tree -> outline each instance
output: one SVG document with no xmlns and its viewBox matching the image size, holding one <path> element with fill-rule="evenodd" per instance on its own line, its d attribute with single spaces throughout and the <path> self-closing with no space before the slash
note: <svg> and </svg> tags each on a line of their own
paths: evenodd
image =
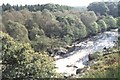
<svg viewBox="0 0 120 80">
<path fill-rule="evenodd" d="M 32 18 L 32 16 L 31 12 L 26 9 L 20 11 L 22 14 L 24 18 L 24 22 L 27 20 L 33 19 Z M 26 23 L 24 23 L 24 24 L 25 24 Z"/>
<path fill-rule="evenodd" d="M 4 31 L 6 31 L 5 28 L 4 24 L 2 22 L 2 16 L 0 14 L 0 31 L 6 32 Z"/>
<path fill-rule="evenodd" d="M 8 24 L 6 26 L 6 30 L 9 34 L 10 36 L 19 41 L 24 42 L 29 42 L 28 36 L 28 32 L 24 25 L 21 24 L 16 22 L 10 21 L 8 21 Z"/>
<path fill-rule="evenodd" d="M 120 0 L 118 3 L 118 16 L 120 16 Z"/>
<path fill-rule="evenodd" d="M 120 26 L 120 17 L 118 17 L 117 21 L 117 25 Z"/>
<path fill-rule="evenodd" d="M 2 54 L 2 67 L 3 65 L 2 74 L 2 78 L 14 79 L 15 78 L 26 79 L 30 78 L 34 79 L 39 78 L 47 78 L 56 77 L 56 74 L 54 70 L 53 69 L 55 68 L 53 63 L 53 59 L 46 54 L 45 53 L 43 54 L 38 52 L 34 52 L 34 51 L 30 46 L 30 44 L 26 43 L 23 44 L 18 42 L 14 41 L 9 35 L 2 32 L 0 32 L 0 34 L 2 45 L 2 50 L 0 51 Z"/>
<path fill-rule="evenodd" d="M 97 22 L 99 26 L 100 27 L 102 32 L 107 30 L 107 26 L 104 20 L 100 19 L 102 20 L 100 20 Z"/>
<path fill-rule="evenodd" d="M 111 16 L 108 16 L 103 19 L 107 25 L 109 29 L 110 28 L 117 28 L 117 24 L 116 26 L 117 22 L 116 19 Z"/>
<path fill-rule="evenodd" d="M 43 8 L 43 10 L 46 9 L 50 11 L 55 11 L 56 7 L 55 4 L 51 4 L 49 3 L 50 4 L 45 4 Z"/>
<path fill-rule="evenodd" d="M 7 3 L 6 5 L 4 4 L 2 4 L 2 11 L 6 11 L 6 10 L 10 11 L 12 8 L 12 6 L 11 5 Z"/>
<path fill-rule="evenodd" d="M 2 11 L 5 11 L 6 9 L 4 2 L 2 5 Z"/>
<path fill-rule="evenodd" d="M 95 26 L 96 28 L 96 23 L 95 22 L 97 21 L 97 17 L 93 11 L 89 11 L 89 12 L 82 13 L 81 16 L 81 20 L 86 27 L 87 27 L 88 35 L 92 33 L 92 30 Z"/>
<path fill-rule="evenodd" d="M 5 31 L 5 28 L 2 22 L 2 16 L 0 14 L 0 31 Z"/>
<path fill-rule="evenodd" d="M 92 23 L 89 29 L 90 29 L 90 33 L 93 34 L 93 35 L 98 33 L 99 31 L 99 27 L 97 23 L 95 22 L 93 23 Z"/>
<path fill-rule="evenodd" d="M 27 29 L 29 31 L 34 28 L 39 28 L 39 26 L 35 23 L 33 19 L 28 19 L 27 21 L 26 19 L 25 26 Z"/>
<path fill-rule="evenodd" d="M 34 22 L 35 22 L 39 25 L 37 26 L 42 26 L 43 22 L 42 24 L 42 14 L 41 13 L 43 12 L 40 11 L 39 11 L 32 13 L 32 14 Z"/>
<path fill-rule="evenodd" d="M 91 3 L 87 8 L 88 8 L 88 11 L 94 11 L 96 14 L 99 13 L 102 15 L 106 15 L 109 10 L 109 9 L 104 2 L 95 2 Z"/>
<path fill-rule="evenodd" d="M 10 12 L 14 17 L 15 18 L 14 21 L 19 23 L 24 24 L 25 20 L 24 21 L 24 17 L 21 12 L 13 10 L 11 11 L 13 12 Z"/>
<path fill-rule="evenodd" d="M 6 25 L 7 25 L 7 24 L 9 20 L 14 21 L 15 21 L 15 19 L 14 15 L 10 12 L 6 11 L 7 12 L 3 12 L 2 19 L 3 24 Z"/>
<path fill-rule="evenodd" d="M 81 24 L 80 32 L 81 38 L 85 38 L 88 34 L 86 26 L 82 23 Z"/>
<path fill-rule="evenodd" d="M 40 36 L 38 37 L 43 36 L 45 36 L 45 34 L 43 30 L 38 28 L 34 28 L 30 30 L 28 35 L 30 40 L 35 40 L 36 38 L 36 37 Z"/>
<path fill-rule="evenodd" d="M 106 4 L 109 9 L 109 10 L 108 14 L 114 16 L 112 17 L 117 17 L 118 15 L 118 11 L 119 7 L 118 9 L 118 3 L 116 2 L 106 2 Z"/>
<path fill-rule="evenodd" d="M 72 43 L 72 39 L 69 35 L 65 35 L 67 36 L 64 36 L 64 40 L 67 44 L 71 44 Z"/>
<path fill-rule="evenodd" d="M 97 21 L 97 17 L 95 13 L 93 11 L 89 11 L 89 12 L 82 13 L 81 15 L 81 19 L 82 21 L 87 27 L 91 25 L 90 24 L 96 21 Z"/>
<path fill-rule="evenodd" d="M 59 28 L 59 24 L 55 17 L 52 13 L 45 9 L 42 11 L 42 13 L 41 26 L 44 31 L 46 35 L 46 36 L 51 37 L 53 37 L 60 36 L 61 30 L 62 30 L 60 26 Z"/>
<path fill-rule="evenodd" d="M 62 30 L 61 26 L 60 28 L 57 21 L 47 21 L 45 27 L 44 25 L 43 29 L 45 32 L 46 36 L 51 37 L 49 38 L 54 37 L 60 37 Z"/>
<path fill-rule="evenodd" d="M 6 32 L 6 31 L 5 27 L 3 23 L 0 23 L 0 31 Z"/>
</svg>

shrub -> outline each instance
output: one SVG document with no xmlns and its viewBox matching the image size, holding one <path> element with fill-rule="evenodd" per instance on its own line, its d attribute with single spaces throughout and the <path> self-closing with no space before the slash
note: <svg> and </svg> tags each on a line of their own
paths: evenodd
<svg viewBox="0 0 120 80">
<path fill-rule="evenodd" d="M 0 36 L 2 44 L 2 52 L 1 50 L 2 56 L 2 67 L 3 65 L 2 73 L 2 77 L 5 78 L 13 79 L 14 78 L 22 78 L 26 79 L 31 78 L 48 78 L 55 77 L 56 75 L 56 74 L 53 69 L 54 69 L 53 59 L 50 57 L 48 55 L 36 52 L 35 53 L 33 49 L 32 49 L 28 43 L 24 43 L 24 44 L 14 41 L 13 38 L 12 38 L 8 35 L 4 33 L 0 32 Z"/>
</svg>

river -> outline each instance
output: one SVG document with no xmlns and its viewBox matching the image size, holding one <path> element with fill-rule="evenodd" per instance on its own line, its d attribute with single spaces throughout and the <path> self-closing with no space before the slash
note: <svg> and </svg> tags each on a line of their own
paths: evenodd
<svg viewBox="0 0 120 80">
<path fill-rule="evenodd" d="M 75 45 L 76 46 L 78 47 L 73 51 L 69 53 L 67 53 L 67 55 L 69 54 L 69 56 L 65 57 L 66 58 L 57 59 L 55 62 L 56 67 L 56 71 L 59 73 L 68 74 L 66 75 L 76 74 L 76 70 L 79 68 L 84 68 L 85 66 L 85 64 L 83 64 L 89 60 L 88 58 L 88 54 L 91 54 L 98 51 L 102 51 L 104 47 L 109 48 L 114 46 L 115 45 L 115 41 L 119 40 L 118 39 L 118 34 L 117 29 L 112 29 L 112 30 L 104 32 L 105 33 L 99 33 L 98 35 L 94 36 L 93 37 L 86 40 Z"/>
</svg>

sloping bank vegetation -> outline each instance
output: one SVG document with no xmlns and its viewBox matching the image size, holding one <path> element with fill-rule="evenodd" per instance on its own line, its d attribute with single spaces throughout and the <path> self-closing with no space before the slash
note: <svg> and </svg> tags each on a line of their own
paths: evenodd
<svg viewBox="0 0 120 80">
<path fill-rule="evenodd" d="M 120 79 L 120 53 L 119 55 L 120 51 L 120 37 L 118 37 L 118 40 L 117 45 L 109 50 L 106 51 L 108 52 L 102 52 L 97 54 L 97 58 L 96 58 L 91 61 L 90 61 L 89 65 L 90 64 L 90 66 L 89 70 L 85 70 L 83 74 L 80 75 L 81 78 L 116 78 Z M 120 14 L 120 3 L 118 3 L 118 14 L 117 23 L 119 27 L 120 25 L 120 16 L 119 18 Z M 118 28 L 118 34 L 120 34 L 120 28 Z M 97 62 L 93 65 L 92 66 L 91 64 L 93 64 L 94 60 L 95 61 Z M 103 55 L 106 53 L 107 53 L 107 55 Z M 91 3 L 94 4 L 95 6 L 95 3 Z"/>
<path fill-rule="evenodd" d="M 119 54 L 120 50 L 119 52 L 118 47 L 113 47 L 115 48 L 110 49 L 109 53 L 106 54 L 105 52 L 97 53 L 94 53 L 94 57 L 96 54 L 98 55 L 94 58 L 96 59 L 91 60 L 89 63 L 89 69 L 87 66 L 86 68 L 83 72 L 81 69 L 82 73 L 78 75 L 80 76 L 78 77 L 83 78 L 120 78 L 120 71 L 119 56 L 120 58 Z M 107 55 L 104 55 L 105 54 Z"/>
<path fill-rule="evenodd" d="M 115 18 L 109 15 L 99 15 L 99 16 L 94 13 L 94 11 L 88 11 L 82 12 L 78 11 L 72 7 L 66 6 L 62 6 L 53 4 L 37 5 L 14 6 L 12 6 L 9 4 L 4 4 L 2 5 L 3 11 L 2 15 L 0 15 L 0 29 L 2 32 L 0 33 L 1 37 L 2 45 L 2 50 L 3 72 L 3 77 L 11 78 L 15 77 L 36 77 L 43 77 L 41 78 L 48 77 L 57 77 L 55 72 L 53 70 L 55 65 L 51 63 L 52 59 L 47 53 L 55 54 L 55 53 L 54 49 L 62 47 L 66 48 L 66 45 L 70 45 L 74 42 L 76 41 L 80 41 L 91 36 L 93 36 L 97 34 L 98 33 L 108 30 L 116 28 L 118 28 L 117 24 L 116 24 L 119 19 L 120 18 Z M 51 51 L 47 52 L 46 52 L 49 48 L 50 50 Z"/>
</svg>

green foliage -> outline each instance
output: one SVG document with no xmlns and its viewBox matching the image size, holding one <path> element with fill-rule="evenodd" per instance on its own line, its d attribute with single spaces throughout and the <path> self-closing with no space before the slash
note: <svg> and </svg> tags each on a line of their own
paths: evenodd
<svg viewBox="0 0 120 80">
<path fill-rule="evenodd" d="M 93 65 L 91 65 L 89 70 L 85 72 L 85 76 L 84 74 L 81 78 L 119 78 L 120 76 L 120 65 L 119 67 L 118 62 L 119 56 L 118 58 L 118 53 L 112 53 L 114 54 L 110 54 L 103 56 L 102 55 L 94 59 L 97 63 Z M 90 64 L 92 62 L 91 60 Z M 101 52 L 100 54 L 102 54 Z"/>
<path fill-rule="evenodd" d="M 24 9 L 20 11 L 22 14 L 24 18 L 24 21 L 32 19 L 32 15 L 31 12 L 26 9 Z M 25 22 L 24 23 L 25 25 Z"/>
<path fill-rule="evenodd" d="M 99 14 L 104 15 L 108 12 L 106 11 L 110 11 L 109 10 L 105 3 L 103 2 L 94 2 L 92 3 L 87 7 L 89 11 L 94 11 L 96 13 L 101 13 Z"/>
<path fill-rule="evenodd" d="M 106 31 L 107 30 L 107 26 L 104 20 L 100 19 L 102 20 L 100 20 L 97 22 L 99 26 L 101 29 L 101 31 Z"/>
<path fill-rule="evenodd" d="M 109 10 L 108 14 L 113 16 L 114 17 L 118 17 L 118 13 L 119 15 L 118 10 L 119 10 L 118 6 L 118 2 L 109 2 L 105 3 L 109 9 Z"/>
<path fill-rule="evenodd" d="M 117 21 L 117 25 L 120 26 L 120 17 L 118 17 Z"/>
<path fill-rule="evenodd" d="M 68 35 L 64 36 L 64 41 L 69 44 L 73 43 L 72 42 L 72 38 Z"/>
<path fill-rule="evenodd" d="M 119 11 L 120 7 L 120 0 L 118 3 L 118 7 L 117 5 L 118 9 L 118 18 L 120 15 L 120 9 Z"/>
<path fill-rule="evenodd" d="M 81 22 L 79 25 L 80 25 L 79 27 L 79 31 L 80 33 L 79 32 L 80 38 L 85 38 L 88 34 L 86 26 Z"/>
<path fill-rule="evenodd" d="M 44 31 L 41 29 L 37 28 L 33 28 L 33 29 L 29 31 L 29 39 L 31 40 L 35 40 L 36 38 L 36 37 L 40 36 L 45 35 Z"/>
<path fill-rule="evenodd" d="M 2 44 L 2 52 L 1 50 L 2 56 L 2 67 L 3 65 L 2 74 L 3 76 L 1 77 L 6 78 L 12 79 L 15 78 L 25 78 L 23 79 L 32 78 L 47 78 L 56 77 L 56 75 L 53 69 L 54 69 L 53 59 L 44 53 L 42 54 L 43 53 L 34 52 L 34 51 L 30 46 L 30 44 L 26 43 L 23 44 L 15 41 L 8 35 L 4 33 L 0 32 L 0 36 Z"/>
<path fill-rule="evenodd" d="M 91 3 L 87 8 L 88 8 L 88 11 L 94 11 L 97 15 L 101 14 L 99 15 L 111 15 L 115 17 L 119 16 L 118 15 L 119 8 L 118 7 L 118 2 L 95 2 Z"/>
<path fill-rule="evenodd" d="M 90 25 L 91 24 L 97 20 L 97 17 L 93 11 L 88 11 L 90 12 L 86 12 L 81 14 L 81 18 L 82 22 L 87 26 L 85 27 L 89 27 Z"/>
<path fill-rule="evenodd" d="M 4 31 L 5 33 L 5 27 L 2 21 L 2 16 L 0 12 L 0 31 Z M 1 6 L 0 8 L 1 9 Z M 0 11 L 1 11 L 2 10 L 0 10 Z"/>
<path fill-rule="evenodd" d="M 87 36 L 87 32 L 86 27 L 80 19 L 78 15 L 68 15 L 67 14 L 66 19 L 69 25 L 68 27 L 71 26 L 71 32 L 73 33 L 73 38 L 76 38 L 74 39 L 79 38 L 81 39 Z M 72 32 L 72 31 L 73 31 L 74 32 Z"/>
<path fill-rule="evenodd" d="M 5 27 L 3 23 L 0 23 L 0 31 L 6 32 L 6 31 Z"/>
<path fill-rule="evenodd" d="M 45 31 L 46 36 L 51 37 L 60 37 L 62 30 L 62 28 L 58 26 L 58 25 L 57 21 L 53 20 L 49 20 L 51 21 L 47 21 L 44 27 L 43 28 L 44 32 Z"/>
<path fill-rule="evenodd" d="M 5 4 L 7 5 L 3 4 L 2 7 L 3 11 L 8 11 L 6 10 L 11 11 L 9 10 L 13 9 L 17 11 L 23 10 L 24 9 L 28 9 L 30 11 L 41 11 L 45 9 L 49 9 L 47 10 L 52 11 L 54 12 L 59 10 L 60 11 L 69 10 L 73 9 L 73 7 L 67 6 L 62 6 L 62 5 L 47 3 L 49 4 L 45 4 L 41 5 L 40 4 L 36 5 L 30 5 L 20 6 L 16 5 L 12 6 L 9 4 Z"/>
<path fill-rule="evenodd" d="M 35 40 L 31 41 L 32 47 L 33 47 L 35 51 L 41 51 L 46 49 L 46 48 L 51 46 L 52 44 L 52 40 L 49 38 L 45 36 L 37 36 L 36 35 Z"/>
<path fill-rule="evenodd" d="M 90 33 L 93 34 L 97 34 L 99 31 L 99 27 L 97 23 L 95 22 L 91 24 L 90 29 Z"/>
<path fill-rule="evenodd" d="M 10 11 L 12 7 L 11 5 L 7 3 L 6 6 L 4 3 L 2 6 L 3 11 L 8 10 Z"/>
<path fill-rule="evenodd" d="M 28 36 L 28 32 L 24 25 L 21 24 L 16 22 L 10 21 L 8 21 L 8 23 L 6 27 L 6 31 L 8 32 L 10 36 L 19 41 L 25 42 L 29 42 Z"/>
<path fill-rule="evenodd" d="M 24 24 L 25 20 L 24 21 L 24 17 L 21 12 L 13 10 L 12 9 L 11 13 L 14 17 L 15 18 L 14 21 L 16 22 L 20 22 L 18 23 Z M 6 15 L 6 17 L 7 17 L 7 16 Z M 6 19 L 6 21 L 7 21 L 7 20 Z"/>
<path fill-rule="evenodd" d="M 44 50 L 48 47 L 55 46 L 63 46 L 66 44 L 70 44 L 74 41 L 78 40 L 82 40 L 84 38 L 88 36 L 97 34 L 99 32 L 107 30 L 109 28 L 114 28 L 116 23 L 116 20 L 112 17 L 107 18 L 106 16 L 104 19 L 97 20 L 102 17 L 100 17 L 96 16 L 95 12 L 91 11 L 82 12 L 75 10 L 70 10 L 73 9 L 67 6 L 62 6 L 54 4 L 47 4 L 41 5 L 37 4 L 39 5 L 34 5 L 16 6 L 12 6 L 13 9 L 9 10 L 11 11 L 6 11 L 7 9 L 4 10 L 2 15 L 3 19 L 3 24 L 0 24 L 1 28 L 8 33 L 9 33 L 9 35 L 13 37 L 13 38 L 22 42 L 30 42 L 35 50 L 36 51 Z M 4 9 L 6 6 L 7 5 L 4 5 Z M 5 30 L 4 28 L 5 26 Z M 58 39 L 58 43 L 57 41 Z"/>
<path fill-rule="evenodd" d="M 97 17 L 93 11 L 89 11 L 89 12 L 82 13 L 81 15 L 81 19 L 85 26 L 86 26 L 88 35 L 92 34 L 96 34 L 98 31 L 98 27 L 97 23 L 95 23 L 97 19 Z"/>
<path fill-rule="evenodd" d="M 32 19 L 28 19 L 27 21 L 26 19 L 25 26 L 27 29 L 29 31 L 34 28 L 39 28 L 39 27 Z"/>
<path fill-rule="evenodd" d="M 14 21 L 15 19 L 14 15 L 11 14 L 13 13 L 5 12 L 4 13 L 2 16 L 2 23 L 3 21 L 4 25 L 8 25 L 7 24 L 9 20 Z"/>
<path fill-rule="evenodd" d="M 107 25 L 108 28 L 117 28 L 117 24 L 116 26 L 117 22 L 116 19 L 111 16 L 108 16 L 103 19 Z"/>
<path fill-rule="evenodd" d="M 4 50 L 1 50 L 3 61 L 3 71 L 2 69 L 3 74 L 3 78 L 30 78 L 28 77 L 35 78 L 46 78 L 57 77 L 56 74 L 53 69 L 55 68 L 53 63 L 53 59 L 47 55 L 44 51 L 48 48 L 54 49 L 60 47 L 66 47 L 64 46 L 69 45 L 73 42 L 77 40 L 81 40 L 86 37 L 91 35 L 95 35 L 100 32 L 102 31 L 106 31 L 108 29 L 115 28 L 117 27 L 116 22 L 119 26 L 120 20 L 119 18 L 116 19 L 111 16 L 108 16 L 105 14 L 110 14 L 116 16 L 113 9 L 116 11 L 116 4 L 98 3 L 93 3 L 88 6 L 88 10 L 92 10 L 94 11 L 79 12 L 81 11 L 71 10 L 74 8 L 67 6 L 62 6 L 55 4 L 33 5 L 17 6 L 19 5 L 14 6 L 8 5 L 10 4 L 4 5 L 3 3 L 3 13 L 1 17 L 0 15 L 0 22 L 1 20 L 0 26 L 1 30 L 5 30 L 3 31 L 7 33 L 10 35 L 0 32 L 1 36 L 0 36 L 2 44 L 2 49 Z M 114 67 L 109 71 L 101 71 L 104 69 L 96 70 L 98 71 L 94 70 L 99 67 L 98 66 L 94 66 L 91 68 L 95 71 L 90 70 L 87 75 L 86 77 L 98 78 L 101 77 L 106 77 L 114 75 L 113 77 L 117 77 L 116 67 L 112 66 Z M 98 12 L 103 15 L 106 15 L 105 17 L 97 16 L 96 17 L 96 13 L 98 16 Z M 98 55 L 91 55 L 92 59 L 98 57 Z M 113 12 L 109 12 L 108 10 L 113 11 Z M 15 40 L 11 39 L 12 36 Z M 114 74 L 110 74 L 111 71 Z M 102 61 L 105 62 L 109 62 L 107 61 Z M 112 8 L 110 9 L 107 8 Z M 19 42 L 16 41 L 21 41 Z"/>
</svg>

